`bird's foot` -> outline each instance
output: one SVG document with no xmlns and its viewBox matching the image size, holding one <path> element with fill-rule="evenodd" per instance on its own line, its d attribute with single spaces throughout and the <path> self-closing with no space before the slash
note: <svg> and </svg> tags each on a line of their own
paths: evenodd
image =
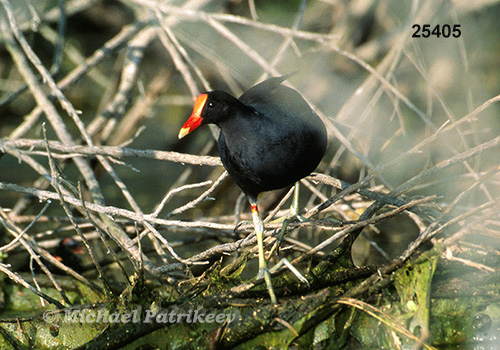
<svg viewBox="0 0 500 350">
<path fill-rule="evenodd" d="M 283 258 L 274 266 L 270 269 L 270 273 L 272 273 L 279 270 L 281 267 L 285 266 L 302 282 L 308 285 L 309 287 L 309 282 L 286 258 Z"/>
<path fill-rule="evenodd" d="M 269 269 L 267 267 L 263 268 L 259 268 L 257 279 L 258 280 L 263 278 L 265 280 L 269 295 L 272 303 L 276 305 L 278 304 L 277 301 L 272 284 L 271 273 L 277 271 L 284 266 L 285 266 L 303 283 L 307 284 L 309 287 L 309 282 L 286 258 L 282 258 L 276 265 Z"/>
</svg>

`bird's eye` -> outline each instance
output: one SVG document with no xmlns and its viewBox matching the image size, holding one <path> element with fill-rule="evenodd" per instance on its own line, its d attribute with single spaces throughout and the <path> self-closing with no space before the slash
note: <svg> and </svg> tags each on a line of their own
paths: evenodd
<svg viewBox="0 0 500 350">
<path fill-rule="evenodd" d="M 214 103 L 213 102 L 209 102 L 208 104 L 208 108 L 214 108 Z"/>
</svg>

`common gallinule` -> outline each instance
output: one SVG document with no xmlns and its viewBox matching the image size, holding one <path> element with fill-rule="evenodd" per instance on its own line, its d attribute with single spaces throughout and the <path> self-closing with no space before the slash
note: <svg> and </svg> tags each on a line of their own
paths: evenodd
<svg viewBox="0 0 500 350">
<path fill-rule="evenodd" d="M 270 275 L 265 259 L 263 245 L 263 223 L 258 211 L 257 198 L 260 193 L 290 186 L 312 172 L 320 162 L 327 148 L 327 131 L 322 121 L 297 91 L 281 84 L 287 76 L 268 79 L 254 86 L 237 98 L 223 91 L 216 90 L 199 95 L 195 102 L 193 112 L 179 132 L 180 139 L 201 125 L 210 123 L 218 126 L 221 130 L 218 140 L 219 153 L 224 166 L 236 183 L 246 195 L 251 205 L 252 215 L 258 243 L 259 259 L 259 277 L 264 276 L 272 302 L 277 303 L 272 286 Z"/>
</svg>

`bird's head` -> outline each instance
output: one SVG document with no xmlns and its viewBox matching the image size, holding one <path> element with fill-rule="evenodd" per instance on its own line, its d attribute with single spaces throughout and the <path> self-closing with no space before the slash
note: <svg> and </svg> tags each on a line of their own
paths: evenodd
<svg viewBox="0 0 500 350">
<path fill-rule="evenodd" d="M 232 110 L 243 104 L 239 100 L 227 93 L 222 91 L 212 91 L 207 93 L 201 94 L 196 99 L 193 110 L 191 115 L 180 130 L 178 137 L 181 138 L 185 136 L 203 124 L 208 124 L 212 123 L 217 125 L 233 114 Z"/>
</svg>

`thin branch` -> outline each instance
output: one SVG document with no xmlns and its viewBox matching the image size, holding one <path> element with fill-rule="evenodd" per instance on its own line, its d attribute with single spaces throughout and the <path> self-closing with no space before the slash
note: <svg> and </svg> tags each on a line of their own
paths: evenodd
<svg viewBox="0 0 500 350">
<path fill-rule="evenodd" d="M 117 208 L 112 206 L 105 206 L 86 201 L 85 204 L 88 210 L 98 213 L 108 215 L 109 217 L 120 216 L 136 221 L 140 223 L 147 222 L 154 224 L 187 228 L 201 228 L 233 231 L 234 225 L 212 223 L 203 221 L 189 222 L 177 220 L 166 220 L 152 217 L 151 215 L 143 215 L 124 209 Z M 25 187 L 19 185 L 0 182 L 0 190 L 5 190 L 34 196 L 43 201 L 50 200 L 55 200 L 59 201 L 60 197 L 56 193 L 48 191 Z M 81 207 L 80 200 L 72 196 L 63 195 L 63 200 L 67 203 L 75 207 Z"/>
<path fill-rule="evenodd" d="M 203 193 L 197 198 L 194 200 L 178 208 L 177 208 L 166 215 L 167 218 L 177 215 L 186 211 L 193 208 L 201 202 L 207 199 L 209 195 L 215 191 L 220 185 L 229 175 L 225 170 L 222 175 L 218 178 L 208 190 Z"/>
<path fill-rule="evenodd" d="M 137 157 L 154 159 L 158 160 L 197 165 L 222 166 L 222 163 L 219 157 L 207 156 L 201 156 L 185 154 L 180 153 L 154 150 L 138 150 L 124 147 L 110 146 L 98 146 L 66 145 L 56 141 L 49 141 L 49 146 L 51 150 L 62 152 L 68 154 L 76 154 L 92 156 L 99 155 L 113 157 L 119 159 L 126 157 Z M 21 148 L 38 149 L 44 148 L 43 140 L 21 139 L 16 140 L 6 139 L 0 139 L 0 149 L 16 149 Z"/>
<path fill-rule="evenodd" d="M 0 263 L 0 271 L 7 275 L 11 280 L 21 285 L 25 288 L 31 291 L 48 302 L 55 305 L 57 307 L 62 309 L 66 307 L 60 303 L 56 300 L 45 294 L 33 287 L 28 283 L 18 274 L 9 270 L 10 266 Z"/>
</svg>

